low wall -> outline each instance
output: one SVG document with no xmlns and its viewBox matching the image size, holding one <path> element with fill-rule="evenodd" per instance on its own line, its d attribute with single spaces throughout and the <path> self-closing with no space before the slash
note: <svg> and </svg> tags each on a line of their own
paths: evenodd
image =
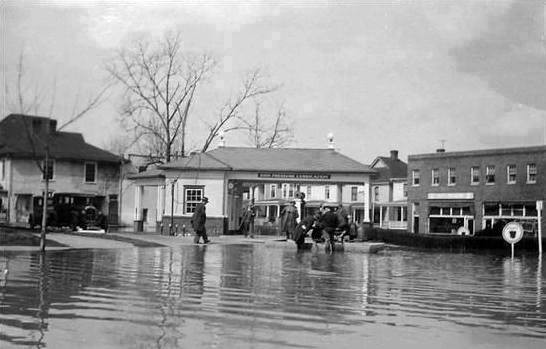
<svg viewBox="0 0 546 349">
<path fill-rule="evenodd" d="M 207 217 L 205 226 L 207 231 L 207 235 L 212 236 L 224 235 L 228 233 L 228 222 L 227 218 L 223 217 Z M 194 232 L 191 226 L 191 217 L 185 217 L 175 216 L 174 218 L 173 216 L 174 230 L 176 233 L 181 234 L 185 231 L 186 233 L 193 234 Z M 161 224 L 158 224 L 156 228 L 156 232 L 163 235 L 168 235 L 170 230 L 169 227 L 171 223 L 171 217 L 168 216 L 164 216 Z"/>
<path fill-rule="evenodd" d="M 444 249 L 460 251 L 471 250 L 510 250 L 510 245 L 503 240 L 502 236 L 470 236 L 448 235 L 424 234 L 416 234 L 405 231 L 370 228 L 365 233 L 365 240 L 379 241 L 392 244 L 421 248 Z M 536 237 L 525 237 L 515 245 L 516 251 L 521 250 L 538 253 L 538 242 Z M 546 239 L 544 236 L 542 240 L 543 249 L 546 248 Z"/>
</svg>

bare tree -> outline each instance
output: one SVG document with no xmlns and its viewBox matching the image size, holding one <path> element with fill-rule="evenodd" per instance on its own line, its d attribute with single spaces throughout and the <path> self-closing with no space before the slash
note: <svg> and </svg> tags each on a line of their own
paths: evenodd
<svg viewBox="0 0 546 349">
<path fill-rule="evenodd" d="M 122 108 L 122 116 L 129 118 L 134 128 L 142 136 L 148 135 L 155 141 L 159 141 L 165 161 L 170 161 L 177 139 L 179 139 L 181 153 L 185 154 L 185 145 L 186 127 L 192 104 L 198 87 L 211 71 L 215 64 L 214 59 L 205 53 L 198 56 L 183 53 L 180 33 L 168 33 L 155 46 L 144 40 L 137 40 L 133 48 L 125 48 L 119 51 L 113 63 L 108 65 L 106 69 L 113 78 L 125 88 L 125 102 Z"/>
<path fill-rule="evenodd" d="M 279 107 L 274 117 L 265 116 L 261 111 L 262 103 L 259 101 L 255 101 L 254 117 L 248 119 L 244 118 L 240 118 L 241 127 L 240 128 L 248 132 L 249 139 L 252 145 L 257 148 L 272 148 L 285 146 L 291 142 L 293 138 L 292 129 L 288 123 L 286 111 L 283 104 Z"/>
<path fill-rule="evenodd" d="M 44 251 L 46 246 L 47 204 L 47 199 L 49 191 L 49 183 L 51 175 L 50 165 L 52 160 L 50 154 L 51 133 L 49 132 L 42 136 L 31 131 L 32 125 L 28 125 L 26 117 L 22 117 L 26 136 L 29 142 L 35 162 L 42 175 L 44 181 L 43 204 L 40 237 L 40 249 Z M 43 102 L 45 97 L 39 84 L 35 82 L 31 88 L 28 87 L 28 82 L 25 81 L 26 72 L 24 62 L 24 51 L 21 51 L 17 65 L 16 92 L 14 98 L 17 103 L 11 103 L 11 108 L 13 108 L 22 114 L 26 114 L 32 111 L 36 114 L 40 114 L 43 109 Z M 76 96 L 71 116 L 60 126 L 55 131 L 61 131 L 100 105 L 104 100 L 105 94 L 111 85 L 105 85 L 98 93 L 89 96 L 86 103 L 82 107 L 78 107 L 79 103 L 79 94 Z M 53 89 L 50 96 L 51 100 L 48 109 L 50 117 L 54 110 L 56 93 Z M 9 86 L 6 81 L 6 95 L 9 96 Z M 52 86 L 56 87 L 56 78 Z"/>
<path fill-rule="evenodd" d="M 275 86 L 269 86 L 262 83 L 263 78 L 260 69 L 255 69 L 249 73 L 243 82 L 242 87 L 239 93 L 236 97 L 230 99 L 221 109 L 219 113 L 218 118 L 215 123 L 209 125 L 209 131 L 201 151 L 206 152 L 216 137 L 218 137 L 221 131 L 226 132 L 237 130 L 243 128 L 238 124 L 228 127 L 231 122 L 240 118 L 240 109 L 245 102 L 255 97 L 267 94 L 274 91 L 279 87 Z"/>
</svg>

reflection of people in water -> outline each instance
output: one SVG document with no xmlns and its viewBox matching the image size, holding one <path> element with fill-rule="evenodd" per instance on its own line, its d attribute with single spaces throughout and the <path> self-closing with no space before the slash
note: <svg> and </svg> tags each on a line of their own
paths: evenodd
<svg viewBox="0 0 546 349">
<path fill-rule="evenodd" d="M 182 284 L 184 288 L 181 292 L 195 295 L 201 298 L 204 292 L 204 279 L 205 257 L 207 246 L 205 245 L 193 245 L 193 248 L 188 251 L 189 253 L 185 254 L 187 261 L 183 265 L 187 265 L 187 268 L 183 268 L 182 273 Z"/>
</svg>

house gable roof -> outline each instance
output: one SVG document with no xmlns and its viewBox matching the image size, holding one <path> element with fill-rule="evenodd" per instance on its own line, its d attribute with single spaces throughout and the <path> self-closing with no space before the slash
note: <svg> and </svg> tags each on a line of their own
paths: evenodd
<svg viewBox="0 0 546 349">
<path fill-rule="evenodd" d="M 279 148 L 222 147 L 203 153 L 194 155 L 162 166 L 162 168 L 180 169 L 221 170 L 248 171 L 271 171 L 294 172 L 345 173 L 375 173 L 370 167 L 348 157 L 332 149 Z"/>
<path fill-rule="evenodd" d="M 120 161 L 119 157 L 107 151 L 86 143 L 81 133 L 66 132 L 53 130 L 50 133 L 43 128 L 36 130 L 32 129 L 33 122 L 40 123 L 48 123 L 48 127 L 56 127 L 56 120 L 48 118 L 21 114 L 11 114 L 0 121 L 0 155 L 9 155 L 16 158 L 27 158 L 44 157 L 46 140 L 49 136 L 49 153 L 51 157 L 56 159 L 77 160 L 81 160 L 116 163 Z"/>
<path fill-rule="evenodd" d="M 377 175 L 373 178 L 377 182 L 388 181 L 395 178 L 407 178 L 407 164 L 399 159 L 398 158 L 394 159 L 389 157 L 378 156 L 372 163 L 371 167 L 377 171 Z M 379 163 L 385 164 L 385 167 L 376 167 L 374 166 Z"/>
</svg>

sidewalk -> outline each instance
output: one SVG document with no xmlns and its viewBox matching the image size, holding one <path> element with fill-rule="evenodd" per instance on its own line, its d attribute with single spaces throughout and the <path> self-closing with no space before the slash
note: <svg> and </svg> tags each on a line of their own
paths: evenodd
<svg viewBox="0 0 546 349">
<path fill-rule="evenodd" d="M 133 244 L 126 242 L 105 239 L 98 237 L 98 238 L 78 236 L 70 234 L 49 232 L 47 235 L 47 240 L 52 240 L 67 246 L 46 246 L 46 250 L 50 251 L 72 249 L 101 249 L 124 248 L 132 248 Z M 7 246 L 0 246 L 0 252 L 9 251 L 39 251 L 39 246 L 13 246 L 9 245 Z"/>
<path fill-rule="evenodd" d="M 110 235 L 139 240 L 151 243 L 161 244 L 165 246 L 174 247 L 185 245 L 193 245 L 194 235 L 189 235 L 183 236 L 181 235 L 177 236 L 161 235 L 153 233 L 114 232 L 107 234 Z M 208 236 L 212 244 L 257 244 L 272 240 L 279 239 L 277 236 L 257 236 L 253 239 L 244 237 L 243 235 L 221 235 L 219 236 Z"/>
<path fill-rule="evenodd" d="M 149 233 L 117 232 L 110 232 L 106 234 L 59 232 L 48 232 L 47 239 L 57 242 L 66 246 L 46 246 L 46 250 L 50 251 L 72 249 L 112 249 L 142 247 L 176 247 L 186 245 L 194 245 L 193 239 L 193 235 L 187 236 L 172 236 Z M 278 236 L 258 236 L 254 239 L 246 238 L 241 235 L 223 235 L 210 237 L 212 245 L 220 244 L 224 245 L 231 244 L 259 244 L 268 241 L 278 239 Z M 9 251 L 38 251 L 40 246 L 9 246 L 0 246 L 0 252 Z"/>
</svg>

